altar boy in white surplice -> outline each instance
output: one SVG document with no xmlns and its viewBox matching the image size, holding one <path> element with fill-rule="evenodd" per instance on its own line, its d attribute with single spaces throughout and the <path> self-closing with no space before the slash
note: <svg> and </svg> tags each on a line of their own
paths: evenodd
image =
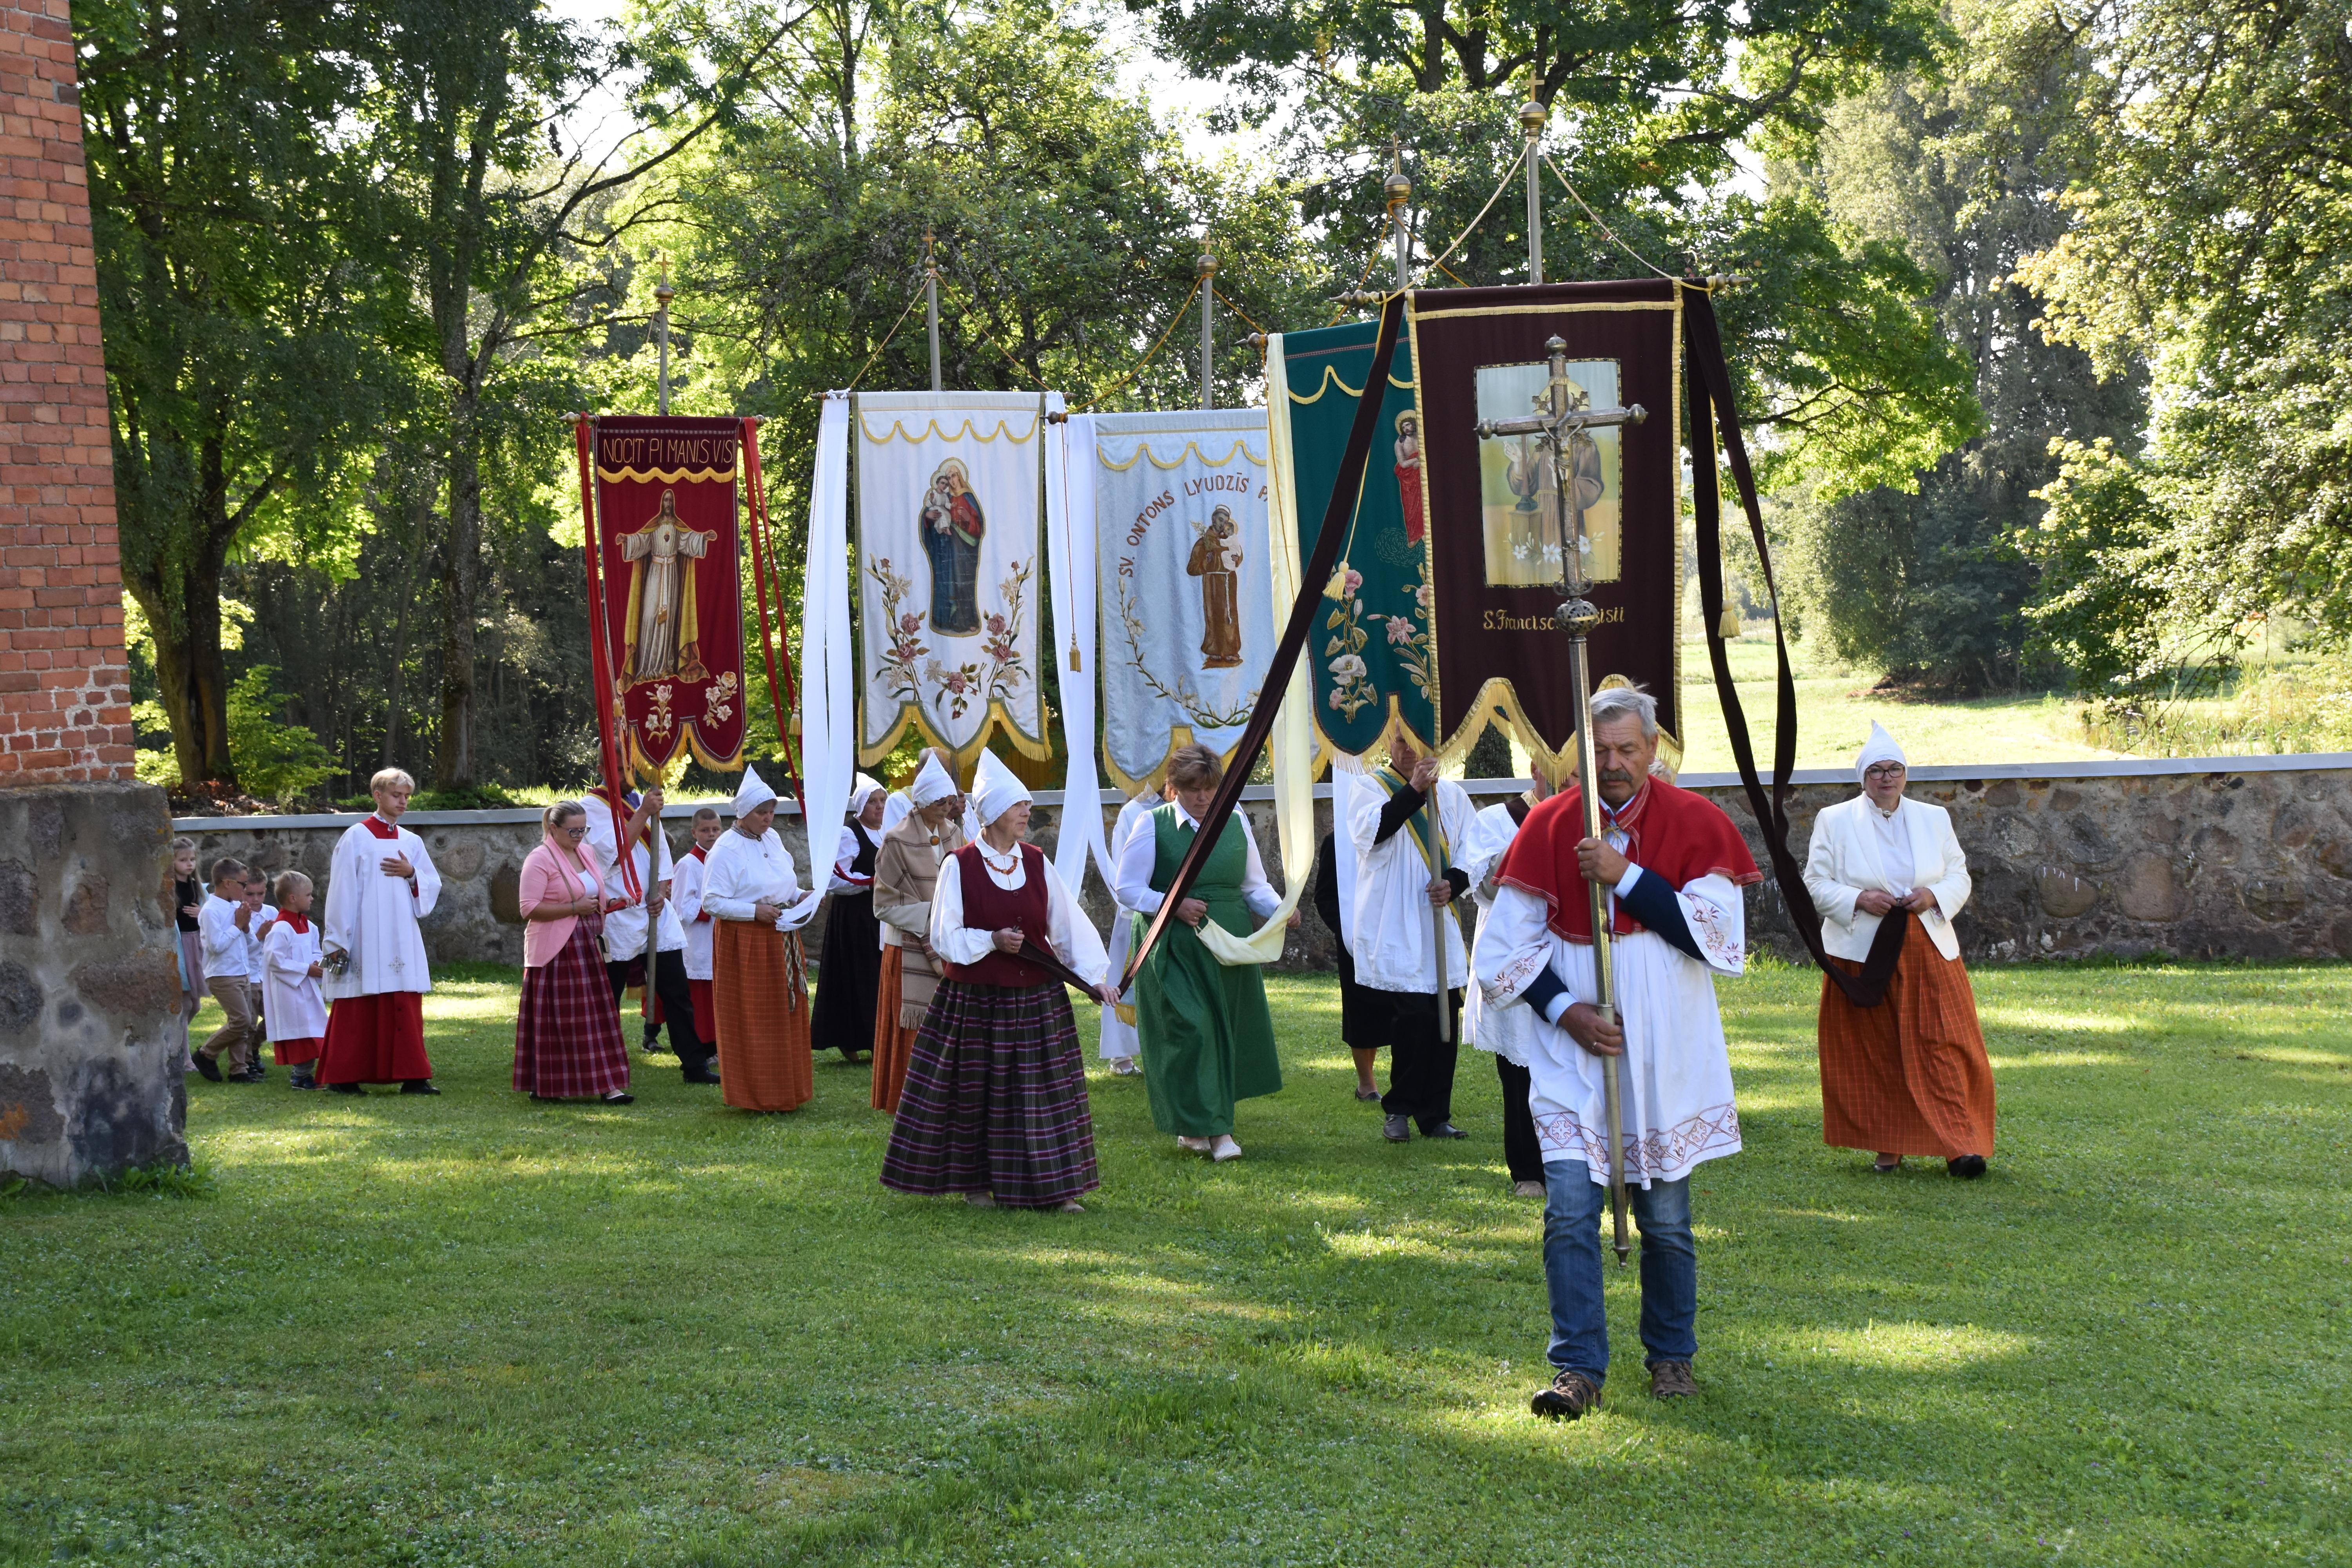
<svg viewBox="0 0 2352 1568">
<path fill-rule="evenodd" d="M 436 905 L 441 881 L 420 837 L 397 826 L 415 786 L 410 775 L 397 768 L 382 770 L 370 780 L 376 810 L 343 834 L 332 855 L 321 941 L 330 1011 L 316 1081 L 340 1093 L 360 1093 L 364 1083 L 399 1082 L 404 1094 L 437 1094 L 422 1035 L 422 997 L 432 986 L 419 921 Z"/>
<path fill-rule="evenodd" d="M 1610 1174 L 1603 1058 L 1620 1057 L 1622 1159 L 1641 1235 L 1642 1333 L 1655 1397 L 1692 1394 L 1696 1281 L 1687 1177 L 1696 1163 L 1738 1152 L 1740 1132 L 1713 978 L 1744 972 L 1743 887 L 1761 879 L 1744 840 L 1720 808 L 1650 773 L 1657 739 L 1654 701 L 1635 687 L 1600 691 L 1591 710 L 1605 836 L 1586 839 L 1580 788 L 1571 787 L 1532 810 L 1507 854 L 1473 961 L 1486 1007 L 1529 1009 L 1530 1107 L 1541 1142 L 1547 1199 L 1544 1256 L 1553 1326 L 1549 1352 L 1556 1380 L 1532 1401 L 1537 1414 L 1574 1418 L 1596 1404 L 1609 1367 L 1599 1229 Z M 1609 888 L 1618 1021 L 1606 1021 L 1596 1008 L 1590 882 Z"/>
</svg>

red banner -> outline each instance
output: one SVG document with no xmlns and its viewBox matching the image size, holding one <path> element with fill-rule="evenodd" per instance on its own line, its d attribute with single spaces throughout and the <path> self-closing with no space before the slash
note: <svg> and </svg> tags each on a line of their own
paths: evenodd
<svg viewBox="0 0 2352 1568">
<path fill-rule="evenodd" d="M 590 421 L 594 508 L 588 525 L 596 678 L 609 695 L 614 757 L 624 773 L 648 774 L 668 766 L 683 745 L 704 766 L 728 772 L 741 767 L 746 719 L 738 510 L 744 422 L 732 418 L 616 416 Z"/>
</svg>

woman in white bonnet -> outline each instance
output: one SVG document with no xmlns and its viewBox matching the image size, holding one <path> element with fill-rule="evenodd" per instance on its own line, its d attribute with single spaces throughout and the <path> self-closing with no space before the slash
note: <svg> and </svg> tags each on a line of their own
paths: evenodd
<svg viewBox="0 0 2352 1568">
<path fill-rule="evenodd" d="M 1874 1172 L 1891 1175 L 1907 1155 L 1943 1157 L 1951 1174 L 1969 1180 L 1982 1175 L 1993 1146 L 1995 1089 L 1971 987 L 1950 921 L 1969 899 L 1972 883 L 1946 808 L 1905 798 L 1907 760 L 1891 734 L 1876 722 L 1854 765 L 1864 794 L 1823 810 L 1815 820 L 1805 875 L 1831 962 L 1858 975 L 1885 920 L 1906 921 L 1898 960 L 1878 1005 L 1859 1008 L 1825 976 L 1817 1023 L 1825 1143 L 1875 1152 Z"/>
</svg>

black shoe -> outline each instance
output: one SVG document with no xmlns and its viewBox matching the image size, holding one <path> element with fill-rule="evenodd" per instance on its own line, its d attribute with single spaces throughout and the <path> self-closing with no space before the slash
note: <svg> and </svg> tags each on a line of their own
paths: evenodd
<svg viewBox="0 0 2352 1568">
<path fill-rule="evenodd" d="M 404 1095 L 439 1095 L 442 1091 L 428 1079 L 405 1080 L 402 1086 L 400 1092 Z"/>
<path fill-rule="evenodd" d="M 224 1080 L 216 1058 L 199 1052 L 194 1057 L 195 1070 L 207 1080 L 217 1083 Z"/>
<path fill-rule="evenodd" d="M 297 1075 L 289 1078 L 289 1088 L 295 1090 L 314 1090 L 320 1087 L 314 1078 L 307 1075 Z"/>
<path fill-rule="evenodd" d="M 225 1081 L 250 1085 L 266 1081 L 267 1075 L 257 1069 L 248 1069 L 245 1071 L 226 1075 Z"/>
<path fill-rule="evenodd" d="M 1958 1179 L 1973 1180 L 1981 1177 L 1987 1170 L 1987 1162 L 1983 1156 L 1971 1154 L 1952 1159 L 1947 1162 L 1949 1173 Z"/>
<path fill-rule="evenodd" d="M 365 1092 L 362 1087 L 356 1083 L 339 1082 L 324 1086 L 330 1092 L 347 1095 L 361 1095 Z"/>
<path fill-rule="evenodd" d="M 634 1103 L 635 1096 L 625 1091 L 614 1090 L 602 1097 L 602 1102 L 610 1105 L 625 1105 Z"/>
<path fill-rule="evenodd" d="M 1387 1141 L 1394 1142 L 1404 1142 L 1409 1141 L 1412 1135 L 1412 1123 L 1410 1118 L 1401 1113 L 1391 1113 L 1384 1118 L 1382 1137 Z"/>
<path fill-rule="evenodd" d="M 1469 1134 L 1454 1126 L 1449 1121 L 1444 1121 L 1433 1128 L 1423 1128 L 1423 1136 L 1433 1139 L 1454 1140 L 1468 1139 Z"/>
<path fill-rule="evenodd" d="M 1596 1407 L 1601 1400 L 1601 1390 L 1581 1373 L 1563 1370 L 1559 1372 L 1550 1386 L 1537 1393 L 1530 1400 L 1530 1412 L 1549 1418 L 1574 1420 Z"/>
<path fill-rule="evenodd" d="M 715 1085 L 720 1082 L 719 1075 L 706 1068 L 687 1069 L 684 1075 L 684 1081 L 688 1084 L 700 1085 Z"/>
</svg>

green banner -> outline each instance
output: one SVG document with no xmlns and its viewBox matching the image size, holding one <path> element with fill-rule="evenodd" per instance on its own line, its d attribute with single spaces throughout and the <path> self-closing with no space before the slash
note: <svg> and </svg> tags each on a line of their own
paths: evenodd
<svg viewBox="0 0 2352 1568">
<path fill-rule="evenodd" d="M 1384 394 L 1379 433 L 1342 547 L 1340 563 L 1328 583 L 1303 587 L 1323 595 L 1323 607 L 1304 656 L 1311 667 L 1318 746 L 1326 752 L 1366 753 L 1381 748 L 1392 725 L 1402 725 L 1420 750 L 1433 749 L 1438 686 L 1431 629 L 1433 602 L 1422 445 L 1412 367 L 1407 346 L 1401 342 Z M 1279 358 L 1285 392 L 1274 409 L 1275 461 L 1283 482 L 1282 510 L 1295 519 L 1303 560 L 1314 548 L 1373 353 L 1378 323 L 1365 321 L 1275 336 L 1268 359 Z"/>
</svg>

